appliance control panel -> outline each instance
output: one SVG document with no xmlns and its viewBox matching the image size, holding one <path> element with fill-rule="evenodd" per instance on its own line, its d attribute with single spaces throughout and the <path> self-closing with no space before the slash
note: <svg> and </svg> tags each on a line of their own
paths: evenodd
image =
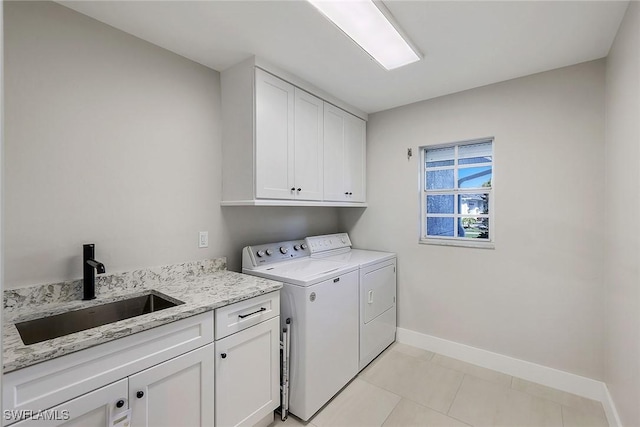
<svg viewBox="0 0 640 427">
<path fill-rule="evenodd" d="M 304 257 L 308 257 L 310 253 L 307 243 L 303 240 L 298 240 L 294 241 L 290 241 L 250 246 L 245 247 L 243 251 L 243 256 L 248 255 L 253 266 L 257 266 Z M 243 258 L 243 268 L 245 263 Z"/>
<path fill-rule="evenodd" d="M 346 248 L 350 248 L 352 244 L 347 233 L 339 233 L 335 234 L 308 237 L 305 239 L 309 247 L 311 254 Z"/>
</svg>

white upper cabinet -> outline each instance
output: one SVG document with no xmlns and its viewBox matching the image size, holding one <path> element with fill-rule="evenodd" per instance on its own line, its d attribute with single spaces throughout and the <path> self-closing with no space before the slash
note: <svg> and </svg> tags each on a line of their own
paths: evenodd
<svg viewBox="0 0 640 427">
<path fill-rule="evenodd" d="M 365 183 L 366 169 L 365 165 L 366 159 L 366 124 L 363 120 L 325 102 L 324 127 L 324 162 L 325 166 L 324 181 L 324 200 L 331 201 L 366 202 L 366 190 Z"/>
<path fill-rule="evenodd" d="M 295 192 L 291 189 L 295 187 L 294 170 L 294 87 L 287 83 L 261 70 L 256 70 L 256 93 L 255 97 L 256 111 L 255 119 L 256 159 L 256 197 L 261 198 L 290 199 L 295 198 Z"/>
<path fill-rule="evenodd" d="M 306 200 L 323 200 L 323 117 L 324 101 L 302 90 L 295 88 L 295 104 L 294 171 L 294 175 L 296 198 Z"/>
<path fill-rule="evenodd" d="M 350 107 L 281 70 L 273 70 L 252 58 L 221 73 L 222 99 L 222 142 L 223 172 L 222 205 L 327 206 L 365 206 L 365 120 L 334 106 Z M 325 124 L 326 118 L 335 119 L 326 112 L 329 107 L 341 117 L 341 125 Z M 339 132 L 341 136 L 337 138 L 325 132 Z M 332 174 L 339 169 L 339 177 Z M 367 115 L 351 108 L 362 116 Z M 327 164 L 328 159 L 335 163 Z"/>
<path fill-rule="evenodd" d="M 256 182 L 256 198 L 281 199 L 322 200 L 323 146 L 323 101 L 260 69 L 255 69 L 256 84 L 255 98 L 256 110 L 255 118 Z"/>
</svg>

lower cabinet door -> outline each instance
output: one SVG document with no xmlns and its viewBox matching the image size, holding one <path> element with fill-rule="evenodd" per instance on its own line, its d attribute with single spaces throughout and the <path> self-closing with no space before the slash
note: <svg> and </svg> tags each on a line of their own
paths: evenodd
<svg viewBox="0 0 640 427">
<path fill-rule="evenodd" d="M 118 419 L 116 415 L 127 410 L 128 406 L 127 398 L 128 394 L 127 380 L 126 378 L 98 389 L 50 409 L 31 414 L 31 418 L 12 425 L 18 427 L 52 427 L 56 426 L 73 427 L 107 427 L 111 418 Z M 15 414 L 5 411 L 5 417 Z"/>
<path fill-rule="evenodd" d="M 129 377 L 129 400 L 132 411 L 131 427 L 177 427 L 211 427 L 214 423 L 214 345 L 210 344 L 162 363 Z"/>
<path fill-rule="evenodd" d="M 279 385 L 280 354 L 279 347 L 279 315 L 268 320 L 224 338 L 216 342 L 216 391 L 215 395 L 216 417 L 216 427 L 245 426 L 252 426 L 277 408 L 280 404 Z"/>
</svg>

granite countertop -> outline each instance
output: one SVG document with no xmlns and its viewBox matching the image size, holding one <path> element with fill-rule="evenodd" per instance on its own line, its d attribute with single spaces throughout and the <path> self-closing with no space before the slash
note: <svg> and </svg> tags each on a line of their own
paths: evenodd
<svg viewBox="0 0 640 427">
<path fill-rule="evenodd" d="M 282 283 L 226 270 L 226 258 L 201 261 L 107 275 L 96 276 L 96 300 L 82 302 L 82 280 L 8 290 L 4 291 L 3 362 L 4 374 L 12 371 L 159 326 L 236 302 L 278 290 L 282 287 Z M 150 291 L 184 302 L 184 304 L 30 345 L 24 345 L 14 323 L 30 320 L 150 293 Z"/>
</svg>

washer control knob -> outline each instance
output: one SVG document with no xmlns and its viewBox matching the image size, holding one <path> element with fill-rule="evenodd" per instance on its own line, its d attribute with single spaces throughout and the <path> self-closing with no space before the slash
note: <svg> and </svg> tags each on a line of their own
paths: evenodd
<svg viewBox="0 0 640 427">
<path fill-rule="evenodd" d="M 304 242 L 302 245 L 301 243 L 301 248 L 302 250 L 306 250 L 307 248 L 307 246 Z"/>
<path fill-rule="evenodd" d="M 297 251 L 301 249 L 300 245 L 295 245 L 294 247 L 294 251 L 295 250 Z"/>
<path fill-rule="evenodd" d="M 262 250 L 258 250 L 260 251 L 257 251 L 256 255 L 259 257 L 263 257 L 265 254 L 266 253 Z"/>
<path fill-rule="evenodd" d="M 271 256 L 273 253 L 274 252 L 270 249 L 267 249 L 266 251 L 266 255 Z"/>
<path fill-rule="evenodd" d="M 279 249 L 282 254 L 286 254 L 288 252 L 288 248 L 284 247 L 280 247 L 280 249 Z"/>
</svg>

